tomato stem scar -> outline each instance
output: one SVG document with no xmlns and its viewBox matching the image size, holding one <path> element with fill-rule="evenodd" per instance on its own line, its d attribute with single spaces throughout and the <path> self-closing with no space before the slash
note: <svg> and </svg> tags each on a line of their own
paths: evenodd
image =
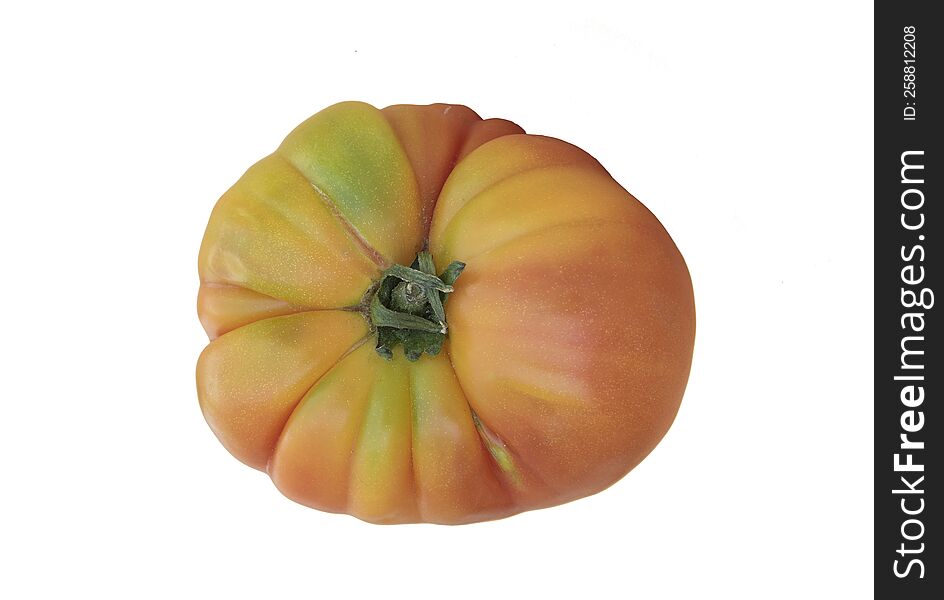
<svg viewBox="0 0 944 600">
<path fill-rule="evenodd" d="M 392 359 L 393 347 L 397 344 L 402 344 L 406 358 L 415 362 L 424 352 L 433 356 L 439 353 L 448 331 L 444 306 L 447 295 L 455 290 L 453 286 L 466 264 L 455 260 L 437 277 L 431 253 L 425 250 L 419 253 L 410 267 L 394 264 L 384 271 L 380 279 L 366 292 L 362 312 L 378 335 L 376 351 L 386 359 Z"/>
</svg>

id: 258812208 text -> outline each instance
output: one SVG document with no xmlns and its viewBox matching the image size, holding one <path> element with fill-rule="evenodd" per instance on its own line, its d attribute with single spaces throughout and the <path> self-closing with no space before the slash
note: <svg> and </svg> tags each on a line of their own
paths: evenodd
<svg viewBox="0 0 944 600">
<path fill-rule="evenodd" d="M 907 121 L 912 121 L 916 119 L 916 26 L 907 26 L 903 28 L 903 57 L 904 62 L 903 73 L 903 96 L 904 100 L 903 119 Z"/>
</svg>

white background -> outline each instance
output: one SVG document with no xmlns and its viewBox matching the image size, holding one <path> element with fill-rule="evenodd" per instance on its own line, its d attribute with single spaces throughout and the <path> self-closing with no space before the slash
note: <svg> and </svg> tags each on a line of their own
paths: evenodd
<svg viewBox="0 0 944 600">
<path fill-rule="evenodd" d="M 3 490 L 0 494 L 0 596 L 8 598 L 288 597 L 531 598 L 858 598 L 871 592 L 872 485 L 872 7 L 862 2 L 795 2 L 780 10 L 758 2 L 583 2 L 566 4 L 460 3 L 228 3 L 214 7 L 185 3 L 6 3 L 0 11 L 0 221 Z M 329 104 L 348 98 L 375 104 L 453 102 L 577 144 L 593 154 L 661 219 L 685 255 L 693 277 L 699 322 L 693 371 L 678 419 L 657 450 L 625 479 L 596 497 L 495 522 L 460 527 L 367 525 L 350 517 L 318 513 L 285 500 L 266 478 L 230 457 L 205 425 L 195 396 L 194 363 L 206 340 L 195 314 L 197 252 L 207 217 L 217 197 L 300 121 Z"/>
</svg>

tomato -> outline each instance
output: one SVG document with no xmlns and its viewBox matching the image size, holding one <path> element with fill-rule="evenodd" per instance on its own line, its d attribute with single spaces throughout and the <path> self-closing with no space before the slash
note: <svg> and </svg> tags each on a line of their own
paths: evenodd
<svg viewBox="0 0 944 600">
<path fill-rule="evenodd" d="M 253 165 L 213 208 L 199 256 L 199 317 L 211 341 L 198 359 L 197 382 L 200 406 L 215 435 L 237 459 L 268 474 L 281 492 L 301 504 L 378 523 L 430 522 L 453 524 L 493 519 L 566 502 L 598 492 L 621 478 L 653 449 L 674 420 L 687 382 L 694 339 L 694 303 L 690 278 L 681 254 L 658 220 L 583 150 L 554 138 L 526 134 L 509 120 L 483 119 L 462 105 L 375 107 L 348 101 L 328 108 L 296 127 L 275 152 Z"/>
</svg>

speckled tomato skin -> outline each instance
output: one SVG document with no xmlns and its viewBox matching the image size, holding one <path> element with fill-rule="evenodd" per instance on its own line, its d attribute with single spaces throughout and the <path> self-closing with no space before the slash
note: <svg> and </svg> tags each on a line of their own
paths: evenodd
<svg viewBox="0 0 944 600">
<path fill-rule="evenodd" d="M 626 474 L 656 446 L 676 416 L 689 374 L 695 330 L 694 302 L 690 278 L 682 256 L 658 220 L 584 151 L 557 139 L 527 134 L 511 121 L 482 118 L 459 105 L 395 106 L 380 110 L 364 103 L 346 102 L 325 109 L 295 129 L 275 152 L 255 165 L 216 203 L 200 250 L 198 314 L 211 340 L 197 363 L 197 388 L 203 415 L 223 445 L 238 459 L 269 474 L 283 494 L 305 505 L 378 523 L 469 523 L 558 504 L 601 491 Z M 455 259 L 468 264 L 446 305 L 448 338 L 441 354 L 407 362 L 399 348 L 390 361 L 375 353 L 376 333 L 361 310 L 366 292 L 390 264 L 408 264 L 427 246 L 439 271 Z"/>
</svg>

